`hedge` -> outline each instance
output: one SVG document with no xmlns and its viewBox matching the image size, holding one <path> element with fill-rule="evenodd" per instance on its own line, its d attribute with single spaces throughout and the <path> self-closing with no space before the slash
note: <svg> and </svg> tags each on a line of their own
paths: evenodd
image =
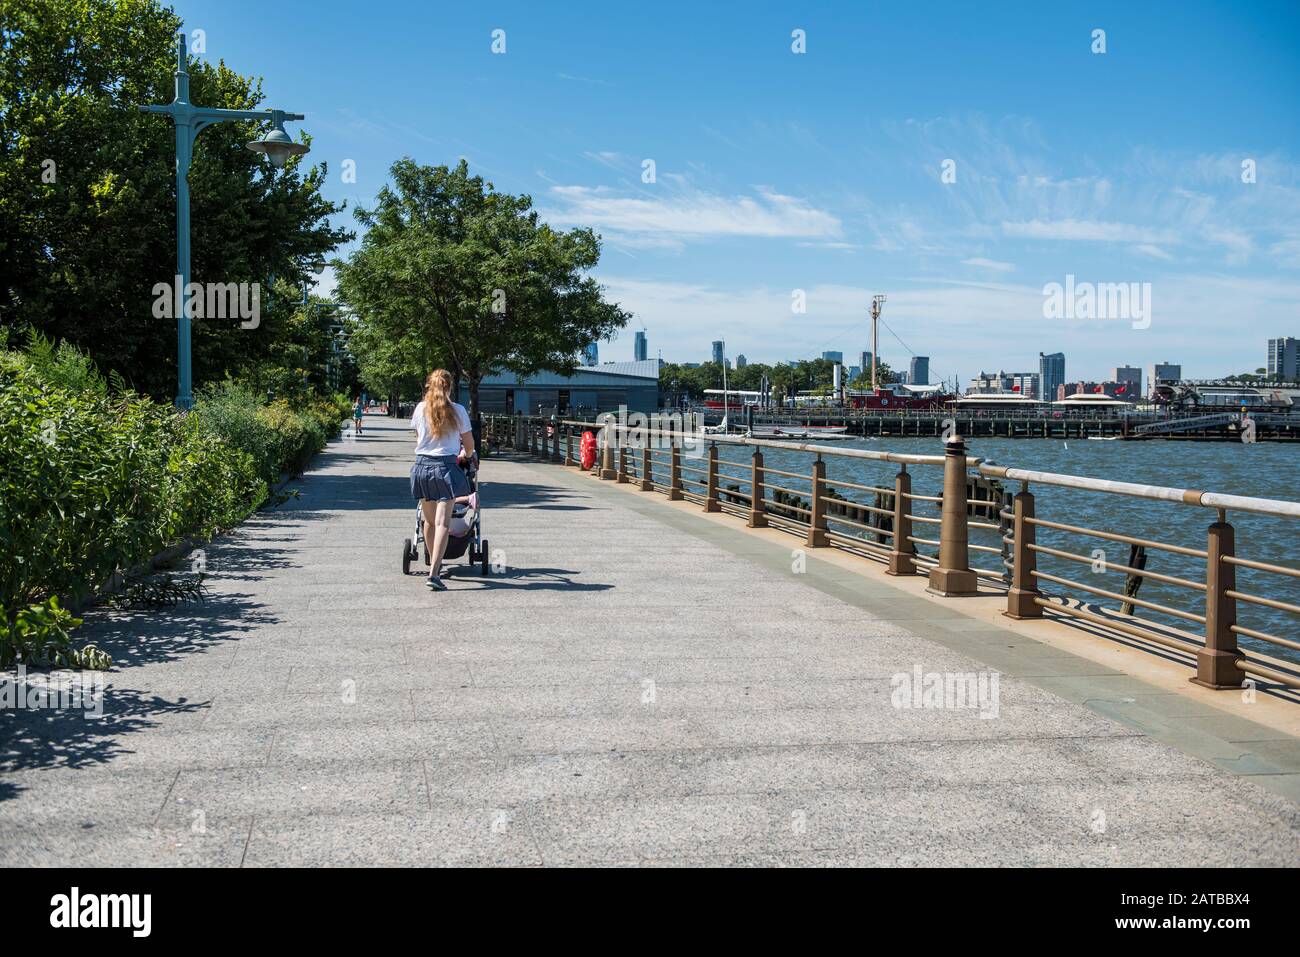
<svg viewBox="0 0 1300 957">
<path fill-rule="evenodd" d="M 284 401 L 260 401 L 239 384 L 229 383 L 200 393 L 194 412 L 185 414 L 132 392 L 111 388 L 88 368 L 79 376 L 66 354 L 58 368 L 30 348 L 27 353 L 0 349 L 0 588 L 0 668 L 13 665 L 107 667 L 107 658 L 95 650 L 74 650 L 70 630 L 77 622 L 64 607 L 97 594 L 116 572 L 139 565 L 164 548 L 188 536 L 205 537 L 239 522 L 267 500 L 270 487 L 285 470 L 297 474 L 337 431 L 348 406 L 345 398 L 315 399 L 296 409 Z"/>
</svg>

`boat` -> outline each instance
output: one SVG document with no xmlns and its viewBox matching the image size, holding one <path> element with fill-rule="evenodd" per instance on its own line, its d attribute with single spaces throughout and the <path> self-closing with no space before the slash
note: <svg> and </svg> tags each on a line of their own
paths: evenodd
<svg viewBox="0 0 1300 957">
<path fill-rule="evenodd" d="M 857 437 L 847 433 L 847 426 L 799 426 L 760 426 L 749 430 L 745 436 L 749 438 L 774 441 L 799 441 L 814 440 L 818 441 L 851 440 Z"/>
</svg>

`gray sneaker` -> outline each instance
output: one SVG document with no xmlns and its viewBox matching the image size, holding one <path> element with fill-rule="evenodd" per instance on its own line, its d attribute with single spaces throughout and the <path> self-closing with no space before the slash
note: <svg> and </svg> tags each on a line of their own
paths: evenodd
<svg viewBox="0 0 1300 957">
<path fill-rule="evenodd" d="M 430 590 L 437 591 L 446 591 L 447 589 L 445 584 L 437 577 L 430 577 L 426 579 L 426 585 Z"/>
</svg>

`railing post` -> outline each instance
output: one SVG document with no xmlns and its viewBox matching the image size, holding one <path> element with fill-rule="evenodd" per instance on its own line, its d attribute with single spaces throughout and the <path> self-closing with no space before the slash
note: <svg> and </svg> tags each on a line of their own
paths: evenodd
<svg viewBox="0 0 1300 957">
<path fill-rule="evenodd" d="M 553 463 L 563 463 L 563 458 L 560 452 L 560 426 L 557 421 L 552 427 L 552 433 L 550 445 L 551 449 L 551 453 L 550 458 Z"/>
<path fill-rule="evenodd" d="M 710 443 L 708 450 L 707 459 L 706 493 L 704 507 L 705 512 L 717 512 L 721 510 L 717 495 L 718 487 L 718 451 L 716 443 Z"/>
<path fill-rule="evenodd" d="M 629 484 L 628 463 L 628 450 L 624 439 L 620 439 L 618 451 L 617 484 Z"/>
<path fill-rule="evenodd" d="M 515 447 L 516 451 L 522 452 L 526 450 L 523 413 L 517 411 L 515 419 Z"/>
<path fill-rule="evenodd" d="M 904 463 L 896 475 L 893 508 L 893 543 L 887 573 L 891 575 L 915 575 L 917 571 L 914 562 L 915 548 L 910 541 L 912 525 L 910 510 L 911 478 Z"/>
<path fill-rule="evenodd" d="M 646 443 L 642 450 L 642 457 L 641 476 L 639 486 L 642 491 L 653 491 L 654 488 L 652 474 L 652 439 L 647 435 Z"/>
<path fill-rule="evenodd" d="M 966 499 L 966 448 L 961 436 L 955 435 L 946 443 L 939 556 L 937 566 L 930 571 L 928 590 L 945 597 L 976 595 L 978 578 L 968 565 L 968 533 Z"/>
<path fill-rule="evenodd" d="M 1225 512 L 1220 509 L 1218 520 L 1209 527 L 1207 548 L 1206 645 L 1197 651 L 1197 673 L 1191 682 L 1213 689 L 1240 688 L 1245 676 L 1239 665 L 1236 634 L 1231 630 L 1236 621 L 1236 600 L 1226 593 L 1235 589 L 1235 566 L 1223 559 L 1234 556 L 1235 534 L 1233 526 L 1227 522 Z"/>
<path fill-rule="evenodd" d="M 669 500 L 683 500 L 681 473 L 681 449 L 674 437 L 671 444 L 670 463 L 670 478 L 668 496 Z"/>
<path fill-rule="evenodd" d="M 618 476 L 614 466 L 614 449 L 610 435 L 611 429 L 607 419 L 601 433 L 603 439 L 598 450 L 600 454 L 600 460 L 599 477 L 603 480 L 613 480 Z"/>
<path fill-rule="evenodd" d="M 825 463 L 819 454 L 813 466 L 811 481 L 810 524 L 806 542 L 808 547 L 825 547 L 829 544 L 826 533 L 825 500 L 823 493 L 823 484 L 825 476 Z"/>
<path fill-rule="evenodd" d="M 764 460 L 761 450 L 756 448 L 752 454 L 751 491 L 751 507 L 747 527 L 760 528 L 768 526 L 768 519 L 765 508 L 764 469 Z"/>
<path fill-rule="evenodd" d="M 1036 569 L 1036 553 L 1032 547 L 1035 543 L 1036 528 L 1032 521 L 1034 514 L 1034 495 L 1028 491 L 1027 483 L 1013 499 L 1013 536 L 1012 579 L 1005 616 L 1017 619 L 1042 617 L 1043 609 L 1035 600 L 1041 597 L 1037 587 L 1037 580 L 1033 573 Z"/>
<path fill-rule="evenodd" d="M 566 424 L 565 429 L 566 434 L 565 439 L 566 447 L 564 464 L 567 466 L 576 466 L 580 464 L 574 457 L 573 452 L 573 426 Z"/>
</svg>

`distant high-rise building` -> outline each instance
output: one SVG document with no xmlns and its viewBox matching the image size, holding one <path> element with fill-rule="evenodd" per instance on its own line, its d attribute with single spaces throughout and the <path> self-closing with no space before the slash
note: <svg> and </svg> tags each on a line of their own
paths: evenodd
<svg viewBox="0 0 1300 957">
<path fill-rule="evenodd" d="M 1122 366 L 1113 368 L 1111 380 L 1117 384 L 1132 383 L 1131 387 L 1121 394 L 1132 393 L 1134 397 L 1142 395 L 1142 371 L 1140 367 Z"/>
<path fill-rule="evenodd" d="M 1300 339 L 1293 337 L 1281 337 L 1268 340 L 1267 374 L 1272 380 L 1300 378 Z"/>
<path fill-rule="evenodd" d="M 906 382 L 913 385 L 929 385 L 929 356 L 913 356 L 910 361 L 908 376 Z"/>
<path fill-rule="evenodd" d="M 1039 398 L 1042 394 L 1040 384 L 1040 374 L 1027 372 L 1017 373 L 1008 373 L 1001 370 L 996 373 L 981 372 L 979 376 L 972 380 L 969 392 L 978 394 L 999 393 L 1017 393 L 1032 398 Z"/>
<path fill-rule="evenodd" d="M 599 364 L 598 351 L 598 342 L 592 341 L 583 349 L 583 362 L 584 366 L 595 366 Z"/>
<path fill-rule="evenodd" d="M 636 331 L 634 343 L 634 361 L 643 361 L 647 359 L 648 347 L 646 331 Z"/>
<path fill-rule="evenodd" d="M 744 354 L 739 354 L 736 358 L 735 365 L 738 370 L 744 368 L 748 365 L 747 359 Z"/>
<path fill-rule="evenodd" d="M 896 382 L 903 385 L 907 384 L 911 384 L 911 373 L 906 371 L 902 371 L 895 373 Z M 917 383 L 921 385 L 925 383 Z"/>
<path fill-rule="evenodd" d="M 863 370 L 860 366 L 847 366 L 847 375 L 850 382 L 858 378 L 862 374 Z"/>
<path fill-rule="evenodd" d="M 843 354 L 839 351 L 827 351 L 822 353 L 822 359 L 839 364 L 843 364 Z"/>
<path fill-rule="evenodd" d="M 1039 372 L 1039 390 L 1036 397 L 1043 401 L 1055 401 L 1059 388 L 1065 381 L 1065 355 L 1059 352 L 1051 354 L 1040 353 Z"/>
<path fill-rule="evenodd" d="M 860 368 L 863 370 L 869 370 L 872 359 L 872 353 L 869 351 L 862 351 L 860 354 Z"/>
<path fill-rule="evenodd" d="M 1182 378 L 1181 365 L 1166 362 L 1149 365 L 1147 371 L 1147 394 L 1153 396 L 1156 386 L 1163 382 L 1179 382 Z"/>
<path fill-rule="evenodd" d="M 725 348 L 724 342 L 720 340 L 712 341 L 712 362 L 722 365 L 723 363 Z"/>
</svg>

